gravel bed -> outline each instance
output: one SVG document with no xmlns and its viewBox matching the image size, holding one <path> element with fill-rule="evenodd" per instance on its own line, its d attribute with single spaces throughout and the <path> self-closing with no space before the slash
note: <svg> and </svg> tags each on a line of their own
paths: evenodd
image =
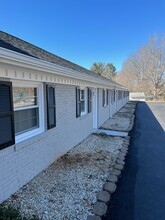
<svg viewBox="0 0 165 220">
<path fill-rule="evenodd" d="M 134 119 L 134 115 L 133 114 L 135 111 L 135 104 L 128 103 L 123 107 L 116 113 L 99 128 L 104 129 L 106 129 L 118 131 L 129 131 L 131 129 L 130 126 L 130 125 Z"/>
<path fill-rule="evenodd" d="M 115 116 L 111 118 L 107 121 L 100 127 L 103 129 L 107 129 L 119 131 L 125 131 L 129 129 L 130 122 L 130 118 L 123 117 L 115 115 Z"/>
<path fill-rule="evenodd" d="M 119 150 L 122 146 L 123 138 L 119 137 L 103 136 L 93 134 L 66 154 L 56 161 L 44 171 L 23 187 L 6 201 L 4 205 L 10 205 L 20 208 L 21 213 L 28 217 L 32 216 L 33 214 L 37 214 L 41 220 L 46 220 L 48 219 L 53 220 L 86 220 L 87 216 L 92 213 L 93 205 L 96 201 L 96 194 L 102 189 L 106 179 L 116 160 Z"/>
<path fill-rule="evenodd" d="M 130 108 L 123 108 L 118 112 L 121 113 L 119 112 L 124 113 L 132 114 L 136 111 L 134 109 Z"/>
</svg>

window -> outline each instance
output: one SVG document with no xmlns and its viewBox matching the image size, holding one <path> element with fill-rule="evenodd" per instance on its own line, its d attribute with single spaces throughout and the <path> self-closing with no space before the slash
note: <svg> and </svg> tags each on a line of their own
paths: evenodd
<svg viewBox="0 0 165 220">
<path fill-rule="evenodd" d="M 12 90 L 12 83 L 10 82 L 6 82 L 2 81 L 1 83 L 0 81 L 0 126 L 0 149 L 4 149 L 4 148 L 14 144 L 15 143 L 14 128 L 13 113 L 13 109 Z"/>
<path fill-rule="evenodd" d="M 13 95 L 14 111 L 15 129 L 15 133 L 16 135 L 21 134 L 23 133 L 39 127 L 39 109 L 37 97 L 37 88 L 33 88 L 29 87 L 26 88 L 22 87 L 14 87 L 13 90 Z"/>
<path fill-rule="evenodd" d="M 56 125 L 56 116 L 55 101 L 55 88 L 52 86 L 48 85 L 46 86 L 47 96 L 47 125 L 48 129 L 54 128 Z"/>
<path fill-rule="evenodd" d="M 105 94 L 105 89 L 103 89 L 102 92 L 102 106 L 105 107 L 106 103 L 105 104 L 106 99 L 105 96 L 106 92 Z"/>
<path fill-rule="evenodd" d="M 91 112 L 92 108 L 92 93 L 90 89 L 88 88 L 82 88 L 76 87 L 76 116 L 77 118 L 86 114 L 90 112 Z"/>
<path fill-rule="evenodd" d="M 85 91 L 86 90 L 82 89 L 80 91 L 80 95 L 81 109 L 81 113 L 85 113 L 85 109 L 86 111 L 85 106 L 86 108 L 85 103 L 86 105 L 85 100 Z"/>
<path fill-rule="evenodd" d="M 27 138 L 35 135 L 43 131 L 43 126 L 44 122 L 43 111 L 42 99 L 43 99 L 42 89 L 42 85 L 41 84 L 24 82 L 13 82 L 13 97 L 14 115 L 15 133 L 16 137 L 16 141 L 18 142 Z"/>
</svg>

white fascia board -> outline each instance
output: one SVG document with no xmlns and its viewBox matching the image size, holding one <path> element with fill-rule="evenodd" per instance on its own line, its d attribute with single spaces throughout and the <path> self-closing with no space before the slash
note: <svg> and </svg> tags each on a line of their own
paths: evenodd
<svg viewBox="0 0 165 220">
<path fill-rule="evenodd" d="M 99 78 L 96 78 L 90 75 L 84 74 L 74 70 L 55 64 L 42 60 L 29 56 L 12 51 L 4 48 L 0 47 L 0 62 L 5 63 L 3 64 L 8 64 L 21 67 L 33 69 L 41 72 L 45 72 L 62 76 L 67 77 L 71 77 L 75 79 L 88 81 L 94 83 L 104 86 L 105 86 L 111 89 L 115 89 L 125 90 L 125 88 L 121 86 L 121 87 L 112 82 L 113 83 L 106 82 L 106 80 L 103 80 Z"/>
</svg>

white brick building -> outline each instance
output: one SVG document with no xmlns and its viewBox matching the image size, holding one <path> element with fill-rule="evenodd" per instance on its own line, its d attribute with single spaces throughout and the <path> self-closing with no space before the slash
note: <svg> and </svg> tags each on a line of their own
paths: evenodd
<svg viewBox="0 0 165 220">
<path fill-rule="evenodd" d="M 83 140 L 92 133 L 94 129 L 98 128 L 110 117 L 128 101 L 128 92 L 125 88 L 90 71 L 45 51 L 6 33 L 0 31 L 0 162 L 1 166 L 0 173 L 0 202 L 4 201 L 12 194 L 43 170 L 48 167 L 51 163 Z"/>
</svg>

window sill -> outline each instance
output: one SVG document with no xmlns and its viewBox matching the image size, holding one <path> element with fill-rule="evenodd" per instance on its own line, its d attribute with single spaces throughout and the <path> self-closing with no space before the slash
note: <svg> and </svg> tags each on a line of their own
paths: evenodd
<svg viewBox="0 0 165 220">
<path fill-rule="evenodd" d="M 82 112 L 81 115 L 81 117 L 88 114 L 86 113 L 88 112 Z"/>
<path fill-rule="evenodd" d="M 88 115 L 87 111 L 86 113 L 81 114 L 80 119 L 83 119 L 87 117 Z"/>
<path fill-rule="evenodd" d="M 42 133 L 43 131 L 44 133 L 44 129 L 38 128 L 30 131 L 16 136 L 15 139 L 16 144 L 20 143 L 21 142 L 29 139 L 37 135 Z"/>
<path fill-rule="evenodd" d="M 109 105 L 104 105 L 103 108 L 107 108 L 108 106 Z"/>
</svg>

